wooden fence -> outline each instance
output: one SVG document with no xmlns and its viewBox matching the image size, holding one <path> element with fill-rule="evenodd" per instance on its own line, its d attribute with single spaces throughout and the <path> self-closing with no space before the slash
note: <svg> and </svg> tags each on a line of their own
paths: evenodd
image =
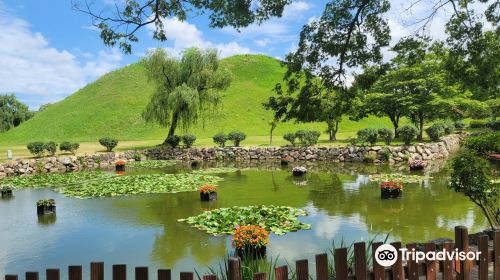
<svg viewBox="0 0 500 280">
<path fill-rule="evenodd" d="M 414 260 L 410 260 L 405 263 L 402 262 L 401 255 L 398 249 L 398 260 L 392 267 L 384 268 L 374 261 L 371 270 L 367 265 L 366 246 L 365 242 L 355 243 L 353 247 L 354 257 L 354 266 L 349 270 L 348 261 L 348 248 L 335 249 L 333 266 L 335 270 L 335 276 L 331 275 L 329 267 L 329 260 L 327 254 L 315 255 L 315 279 L 320 280 L 328 280 L 332 279 L 345 280 L 366 280 L 370 279 L 379 280 L 397 280 L 408 279 L 412 280 L 427 279 L 433 280 L 440 279 L 448 280 L 453 279 L 465 280 L 472 279 L 478 279 L 482 280 L 491 279 L 500 280 L 500 229 L 493 233 L 493 247 L 489 246 L 489 237 L 485 234 L 477 237 L 477 251 L 481 253 L 478 262 L 468 261 L 428 261 L 418 263 Z M 472 251 L 469 247 L 469 235 L 466 227 L 455 227 L 455 242 L 448 242 L 443 244 L 443 249 L 450 251 L 457 249 L 461 251 Z M 151 279 L 168 280 L 172 279 L 171 271 L 167 269 L 160 269 L 154 276 L 150 274 L 148 267 L 135 267 L 135 280 L 147 280 Z M 310 280 L 314 278 L 310 276 L 308 260 L 304 259 L 296 261 L 294 277 L 297 280 Z M 240 260 L 236 258 L 229 258 L 227 280 L 242 280 L 242 272 Z M 92 262 L 90 266 L 90 280 L 104 280 L 104 262 Z M 126 265 L 112 265 L 112 280 L 127 280 L 127 274 Z M 68 271 L 68 280 L 82 280 L 82 266 L 69 266 Z M 275 268 L 273 278 L 277 280 L 289 280 L 289 268 L 285 266 Z M 46 269 L 46 280 L 60 280 L 60 269 Z M 191 272 L 180 272 L 180 280 L 194 280 L 195 275 Z M 38 272 L 26 272 L 24 280 L 38 280 L 39 276 Z M 254 273 L 253 280 L 267 280 L 270 276 L 266 273 Z M 425 243 L 424 252 L 436 251 L 436 243 Z M 372 259 L 375 260 L 375 251 L 382 243 L 372 243 Z M 6 275 L 4 280 L 19 280 L 18 275 Z M 205 275 L 202 280 L 217 280 L 216 275 Z M 415 243 L 405 245 L 410 250 L 417 247 Z M 397 249 L 401 248 L 401 242 L 392 243 Z"/>
</svg>

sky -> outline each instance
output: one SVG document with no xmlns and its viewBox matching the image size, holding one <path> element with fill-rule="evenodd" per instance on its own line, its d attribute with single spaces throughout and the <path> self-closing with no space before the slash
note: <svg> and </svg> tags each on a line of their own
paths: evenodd
<svg viewBox="0 0 500 280">
<path fill-rule="evenodd" d="M 211 29 L 205 16 L 189 17 L 186 21 L 182 22 L 175 18 L 165 19 L 167 42 L 160 42 L 150 39 L 151 28 L 145 28 L 138 34 L 140 42 L 133 44 L 133 54 L 127 55 L 115 48 L 105 47 L 100 39 L 98 30 L 92 26 L 89 16 L 72 9 L 71 0 L 0 0 L 0 93 L 15 93 L 18 98 L 35 110 L 42 104 L 57 102 L 108 72 L 137 61 L 151 48 L 163 47 L 174 53 L 179 53 L 184 49 L 190 47 L 217 48 L 221 58 L 239 54 L 264 54 L 280 59 L 296 48 L 298 37 L 303 25 L 321 15 L 327 0 L 295 0 L 286 8 L 282 17 L 269 20 L 259 26 L 254 24 L 238 32 L 232 28 Z M 414 34 L 416 27 L 409 19 L 424 15 L 430 6 L 423 1 L 420 6 L 414 7 L 411 14 L 405 11 L 408 6 L 409 0 L 391 0 L 391 10 L 387 15 L 391 29 L 392 42 L 397 42 L 401 37 Z M 427 33 L 438 40 L 444 38 L 444 24 L 449 12 L 443 11 L 434 20 Z M 95 0 L 98 6 L 112 8 L 112 2 L 121 0 Z M 383 56 L 388 60 L 392 54 L 386 49 Z"/>
</svg>

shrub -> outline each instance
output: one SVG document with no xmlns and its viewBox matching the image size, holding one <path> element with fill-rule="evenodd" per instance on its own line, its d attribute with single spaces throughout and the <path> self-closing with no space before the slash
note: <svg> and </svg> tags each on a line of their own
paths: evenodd
<svg viewBox="0 0 500 280">
<path fill-rule="evenodd" d="M 377 153 L 374 151 L 368 151 L 370 152 L 366 152 L 363 156 L 363 160 L 366 162 L 372 163 L 373 162 L 377 159 Z"/>
<path fill-rule="evenodd" d="M 119 140 L 107 137 L 102 137 L 104 138 L 99 139 L 99 143 L 103 146 L 105 147 L 107 152 L 111 152 L 117 145 Z"/>
<path fill-rule="evenodd" d="M 487 124 L 488 128 L 492 129 L 492 130 L 496 131 L 500 130 L 500 121 L 496 120 L 495 121 L 491 121 Z"/>
<path fill-rule="evenodd" d="M 246 134 L 242 132 L 238 131 L 233 131 L 228 134 L 228 140 L 229 140 L 233 141 L 234 145 L 234 146 L 239 147 L 241 140 L 242 142 L 245 138 L 246 140 Z"/>
<path fill-rule="evenodd" d="M 319 131 L 306 131 L 303 141 L 304 145 L 309 146 L 311 146 L 317 144 L 318 141 L 321 134 Z"/>
<path fill-rule="evenodd" d="M 446 122 L 442 124 L 444 125 L 443 126 L 445 135 L 448 135 L 454 132 L 455 127 L 454 123 L 450 122 Z"/>
<path fill-rule="evenodd" d="M 214 143 L 215 143 L 221 147 L 225 147 L 225 144 L 228 139 L 228 136 L 225 134 L 221 132 L 213 136 L 213 139 Z"/>
<path fill-rule="evenodd" d="M 376 144 L 378 136 L 378 133 L 376 129 L 370 128 L 366 128 L 358 131 L 357 134 L 359 141 L 363 144 L 366 142 L 370 143 L 372 145 Z"/>
<path fill-rule="evenodd" d="M 441 137 L 445 135 L 445 130 L 442 125 L 443 124 L 433 124 L 432 126 L 428 127 L 425 131 L 432 141 L 436 142 L 440 140 L 440 136 Z"/>
<path fill-rule="evenodd" d="M 414 126 L 406 125 L 405 125 L 397 129 L 400 138 L 404 141 L 405 145 L 410 145 L 412 140 L 417 136 L 418 132 L 418 131 Z"/>
<path fill-rule="evenodd" d="M 469 137 L 465 142 L 465 147 L 476 152 L 478 154 L 483 155 L 487 155 L 491 152 L 500 153 L 500 132 L 488 132 L 490 133 L 485 133 L 475 136 Z"/>
<path fill-rule="evenodd" d="M 358 139 L 354 137 L 349 137 L 348 140 L 349 144 L 354 147 L 357 145 L 358 141 Z"/>
<path fill-rule="evenodd" d="M 30 152 L 32 154 L 36 157 L 40 157 L 43 156 L 45 149 L 45 144 L 42 142 L 32 142 L 27 145 L 27 148 Z"/>
<path fill-rule="evenodd" d="M 289 142 L 293 146 L 295 146 L 296 136 L 296 134 L 294 133 L 287 133 L 283 135 L 283 139 Z"/>
<path fill-rule="evenodd" d="M 191 148 L 196 140 L 198 138 L 194 135 L 188 134 L 182 136 L 182 141 L 185 147 L 187 148 Z"/>
<path fill-rule="evenodd" d="M 142 160 L 141 155 L 140 153 L 136 152 L 133 154 L 133 157 L 134 161 L 138 161 L 137 162 Z"/>
<path fill-rule="evenodd" d="M 465 127 L 466 126 L 464 121 L 462 120 L 458 120 L 454 122 L 454 126 L 456 130 L 460 131 L 464 129 Z"/>
<path fill-rule="evenodd" d="M 168 136 L 165 142 L 166 144 L 172 148 L 174 148 L 178 147 L 181 141 L 181 137 L 177 135 L 173 135 L 169 137 Z"/>
<path fill-rule="evenodd" d="M 392 130 L 387 128 L 380 128 L 382 129 L 378 129 L 378 136 L 384 141 L 386 145 L 390 145 L 394 137 L 394 134 Z"/>
<path fill-rule="evenodd" d="M 52 156 L 54 156 L 57 150 L 58 145 L 54 142 L 53 141 L 49 141 L 44 144 L 44 149 Z"/>
<path fill-rule="evenodd" d="M 295 132 L 296 139 L 298 139 L 300 141 L 301 145 L 305 145 L 305 137 L 307 132 L 304 130 L 299 130 Z"/>
<path fill-rule="evenodd" d="M 389 159 L 390 159 L 392 155 L 391 151 L 387 148 L 384 148 L 381 153 L 381 159 L 384 161 L 389 161 Z"/>
<path fill-rule="evenodd" d="M 79 143 L 73 143 L 66 141 L 62 142 L 61 143 L 59 146 L 60 151 L 63 152 L 69 152 L 73 154 L 75 154 L 76 150 L 78 150 L 79 146 Z"/>
<path fill-rule="evenodd" d="M 471 120 L 469 125 L 471 129 L 472 128 L 484 128 L 486 127 L 488 122 L 485 120 Z"/>
</svg>

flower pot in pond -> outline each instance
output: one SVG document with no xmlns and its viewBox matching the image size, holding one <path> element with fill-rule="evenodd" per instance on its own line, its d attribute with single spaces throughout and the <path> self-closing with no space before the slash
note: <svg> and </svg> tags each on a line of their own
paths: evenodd
<svg viewBox="0 0 500 280">
<path fill-rule="evenodd" d="M 122 160 L 118 160 L 120 161 L 115 162 L 115 170 L 118 171 L 125 171 L 125 169 L 126 161 Z"/>
<path fill-rule="evenodd" d="M 281 165 L 283 166 L 287 166 L 289 163 L 289 161 L 285 159 L 281 159 Z"/>
<path fill-rule="evenodd" d="M 421 160 L 410 160 L 409 163 L 410 170 L 413 171 L 423 170 L 425 167 L 425 163 Z"/>
<path fill-rule="evenodd" d="M 235 249 L 238 256 L 242 259 L 261 259 L 265 258 L 266 254 L 266 247 L 264 246 L 256 248 L 257 247 L 246 246 L 248 247 Z"/>
<path fill-rule="evenodd" d="M 381 193 L 381 197 L 382 199 L 391 198 L 397 198 L 402 196 L 403 184 L 400 182 L 389 181 L 387 182 L 382 182 L 380 186 Z"/>
<path fill-rule="evenodd" d="M 243 259 L 247 258 L 254 259 L 261 258 L 265 257 L 266 253 L 266 247 L 269 242 L 269 232 L 263 228 L 259 226 L 253 225 L 248 225 L 246 226 L 236 226 L 232 241 L 232 245 L 239 257 Z"/>
<path fill-rule="evenodd" d="M 3 189 L 0 191 L 1 193 L 1 197 L 5 198 L 10 197 L 14 194 L 13 193 L 12 189 Z"/>
<path fill-rule="evenodd" d="M 55 201 L 54 199 L 48 199 L 46 200 L 41 200 L 37 201 L 36 205 L 37 207 L 37 214 L 40 215 L 44 215 L 54 213 L 56 212 L 56 208 Z"/>
<path fill-rule="evenodd" d="M 297 166 L 292 169 L 292 174 L 295 176 L 302 176 L 306 174 L 307 173 L 307 169 L 305 167 L 301 166 Z"/>
<path fill-rule="evenodd" d="M 203 201 L 213 201 L 217 200 L 217 193 L 215 192 L 211 192 L 207 193 L 200 193 L 200 200 Z"/>
</svg>

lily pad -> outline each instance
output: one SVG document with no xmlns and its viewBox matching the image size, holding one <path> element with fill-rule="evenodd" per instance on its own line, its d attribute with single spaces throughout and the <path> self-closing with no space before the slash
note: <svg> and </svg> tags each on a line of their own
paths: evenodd
<svg viewBox="0 0 500 280">
<path fill-rule="evenodd" d="M 258 225 L 278 235 L 282 235 L 288 232 L 304 229 L 310 229 L 311 225 L 299 221 L 297 217 L 308 215 L 304 210 L 285 206 L 255 206 L 222 208 L 204 212 L 200 215 L 178 220 L 190 224 L 199 229 L 214 235 L 227 234 L 233 234 L 235 227 L 242 225 Z"/>
<path fill-rule="evenodd" d="M 36 188 L 57 187 L 78 184 L 88 181 L 93 180 L 98 180 L 110 178 L 115 176 L 114 174 L 103 172 L 95 171 L 97 172 L 83 172 L 61 173 L 54 173 L 44 174 L 29 176 L 23 176 L 9 177 L 5 178 L 0 181 L 1 184 L 5 184 L 12 185 L 19 189 L 22 188 Z"/>
<path fill-rule="evenodd" d="M 225 167 L 221 167 L 223 168 L 212 168 L 197 170 L 192 171 L 192 173 L 199 174 L 215 174 L 230 173 L 238 171 L 239 170 L 241 170 L 237 168 Z"/>
<path fill-rule="evenodd" d="M 171 160 L 147 160 L 145 161 L 136 161 L 128 163 L 128 166 L 135 168 L 149 168 L 147 169 L 163 168 L 176 165 L 179 161 Z"/>
<path fill-rule="evenodd" d="M 404 183 L 420 183 L 425 180 L 427 179 L 431 179 L 432 177 L 416 175 L 391 174 L 376 174 L 368 176 L 370 181 L 379 182 L 396 181 Z"/>
</svg>

